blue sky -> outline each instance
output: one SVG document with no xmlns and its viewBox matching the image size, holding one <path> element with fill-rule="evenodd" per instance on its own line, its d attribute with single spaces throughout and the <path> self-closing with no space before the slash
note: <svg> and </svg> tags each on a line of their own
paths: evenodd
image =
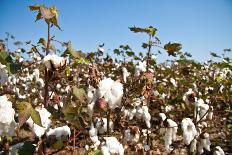
<svg viewBox="0 0 232 155">
<path fill-rule="evenodd" d="M 0 17 L 1 21 L 0 28 L 0 37 L 2 40 L 5 36 L 5 32 L 9 32 L 15 36 L 19 40 L 23 41 L 32 40 L 35 44 L 40 37 L 46 37 L 46 24 L 42 21 L 34 22 L 36 13 L 30 12 L 27 6 L 35 4 L 44 4 L 48 6 L 56 5 L 60 13 L 59 20 L 60 25 L 63 31 L 60 31 L 56 29 L 52 30 L 52 34 L 56 35 L 56 39 L 63 41 L 71 40 L 73 44 L 74 48 L 89 52 L 96 50 L 98 44 L 105 43 L 105 49 L 113 49 L 122 44 L 129 44 L 135 52 L 145 51 L 140 46 L 148 37 L 142 34 L 135 34 L 129 31 L 128 27 L 133 26 L 137 26 L 144 27 L 152 25 L 158 29 L 157 35 L 163 44 L 169 41 L 174 42 L 179 42 L 183 44 L 183 50 L 192 54 L 194 58 L 200 61 L 204 61 L 210 58 L 209 51 L 220 52 L 226 48 L 232 48 L 232 0 L 141 0 L 54 0 L 45 1 L 41 0 L 1 0 L 0 11 Z M 158 57 L 159 61 L 167 58 L 166 54 Z M 157 49 L 152 50 L 157 54 Z"/>
</svg>

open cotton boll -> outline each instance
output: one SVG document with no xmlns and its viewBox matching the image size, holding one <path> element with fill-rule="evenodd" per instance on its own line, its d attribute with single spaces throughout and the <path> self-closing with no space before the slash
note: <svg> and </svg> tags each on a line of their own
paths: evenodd
<svg viewBox="0 0 232 155">
<path fill-rule="evenodd" d="M 183 140 L 186 145 L 189 145 L 190 143 L 194 138 L 197 134 L 197 132 L 194 124 L 190 118 L 184 118 L 181 123 L 181 125 L 183 132 Z"/>
<path fill-rule="evenodd" d="M 114 81 L 110 78 L 106 78 L 99 82 L 99 87 L 96 91 L 95 94 L 97 98 L 102 98 L 103 96 L 106 102 L 107 102 L 110 109 L 115 109 L 117 107 L 121 106 L 121 101 L 123 94 L 123 86 L 120 82 Z"/>
<path fill-rule="evenodd" d="M 225 154 L 221 147 L 220 146 L 216 146 L 214 151 L 213 154 L 214 155 L 225 155 Z"/>
<path fill-rule="evenodd" d="M 0 96 L 0 137 L 4 135 L 13 136 L 15 135 L 15 129 L 17 124 L 16 123 L 14 119 L 15 112 L 13 108 L 12 107 L 12 103 L 9 101 L 8 100 L 6 96 Z"/>
<path fill-rule="evenodd" d="M 45 68 L 52 69 L 58 69 L 58 68 L 63 66 L 67 63 L 65 62 L 68 60 L 63 57 L 57 56 L 59 55 L 52 54 L 48 54 L 48 55 L 44 57 L 43 61 L 45 66 L 47 67 Z"/>
<path fill-rule="evenodd" d="M 194 114 L 197 120 L 197 121 L 201 119 L 204 120 L 205 120 L 208 114 L 206 114 L 209 108 L 209 105 L 204 103 L 205 102 L 201 99 L 198 99 L 195 104 L 195 107 Z"/>
<path fill-rule="evenodd" d="M 167 151 L 169 150 L 169 146 L 173 143 L 172 142 L 176 140 L 177 129 L 178 129 L 177 123 L 170 119 L 167 119 L 167 122 L 168 126 L 166 127 L 165 136 L 164 134 L 165 147 Z"/>
<path fill-rule="evenodd" d="M 103 133 L 107 132 L 107 119 L 105 118 L 99 119 L 101 118 L 97 118 L 96 123 L 96 129 L 97 129 L 99 134 L 103 134 Z M 109 126 L 110 131 L 113 131 L 113 123 L 110 119 Z"/>
<path fill-rule="evenodd" d="M 129 73 L 125 67 L 122 68 L 123 76 L 123 80 L 125 84 L 127 82 L 127 78 L 129 75 Z"/>
<path fill-rule="evenodd" d="M 37 108 L 34 110 L 38 111 L 41 119 L 41 123 L 43 127 L 40 126 L 34 123 L 31 117 L 26 121 L 32 129 L 34 133 L 35 133 L 37 137 L 41 137 L 50 126 L 51 122 L 52 121 L 48 118 L 51 116 L 51 113 L 49 112 L 44 108 Z"/>
<path fill-rule="evenodd" d="M 101 150 L 102 155 L 111 155 L 108 147 L 107 146 L 103 146 L 102 145 Z"/>
<path fill-rule="evenodd" d="M 175 79 L 171 78 L 170 77 L 170 81 L 174 87 L 177 87 L 177 83 Z"/>
<path fill-rule="evenodd" d="M 210 146 L 211 144 L 209 138 L 209 134 L 208 133 L 204 133 L 203 137 L 200 139 L 200 142 L 198 146 L 198 153 L 201 154 L 204 152 L 204 147 L 205 149 L 205 150 L 210 151 Z"/>
<path fill-rule="evenodd" d="M 96 148 L 100 145 L 100 142 L 97 135 L 98 132 L 96 128 L 95 129 L 92 123 L 90 130 L 89 129 L 89 134 L 91 141 L 95 144 L 93 145 L 95 149 Z"/>
<path fill-rule="evenodd" d="M 110 153 L 113 154 L 123 155 L 124 153 L 124 149 L 122 144 L 118 141 L 116 137 L 104 137 L 104 138 L 106 142 L 105 141 L 105 146 L 108 148 Z"/>
<path fill-rule="evenodd" d="M 191 143 L 190 150 L 191 154 L 192 153 L 197 151 L 197 140 L 195 139 L 193 139 Z"/>
<path fill-rule="evenodd" d="M 57 138 L 63 136 L 69 136 L 70 138 L 71 132 L 70 128 L 66 125 L 67 126 L 58 127 L 54 129 L 48 129 L 50 130 L 46 133 L 47 137 L 52 136 L 50 135 L 55 135 Z"/>
<path fill-rule="evenodd" d="M 135 76 L 139 76 L 140 74 L 140 72 L 145 72 L 146 70 L 146 61 L 141 62 L 141 60 L 135 67 Z"/>
<path fill-rule="evenodd" d="M 143 116 L 142 117 L 146 124 L 147 128 L 150 128 L 151 126 L 150 122 L 151 118 L 151 116 L 148 110 L 148 107 L 146 106 L 142 106 L 143 112 Z"/>
</svg>

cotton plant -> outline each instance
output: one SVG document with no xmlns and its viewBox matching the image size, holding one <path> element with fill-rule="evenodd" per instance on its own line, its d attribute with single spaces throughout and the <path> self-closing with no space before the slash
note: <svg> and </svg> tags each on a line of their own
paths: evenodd
<svg viewBox="0 0 232 155">
<path fill-rule="evenodd" d="M 5 135 L 6 136 L 14 136 L 15 134 L 15 130 L 17 126 L 17 122 L 16 124 L 14 117 L 15 115 L 15 111 L 12 107 L 12 102 L 8 100 L 8 98 L 4 95 L 5 96 L 0 96 L 0 137 Z"/>
</svg>

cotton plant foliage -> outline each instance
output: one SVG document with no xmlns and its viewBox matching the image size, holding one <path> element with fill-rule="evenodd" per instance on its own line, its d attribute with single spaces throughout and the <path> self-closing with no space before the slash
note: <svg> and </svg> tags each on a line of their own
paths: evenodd
<svg viewBox="0 0 232 155">
<path fill-rule="evenodd" d="M 134 51 L 129 45 L 120 45 L 118 49 L 113 50 L 114 55 L 110 55 L 111 50 L 107 50 L 104 44 L 98 45 L 95 52 L 84 52 L 74 49 L 70 41 L 63 42 L 51 34 L 54 27 L 60 29 L 58 22 L 58 10 L 54 7 L 49 8 L 42 5 L 32 5 L 29 10 L 37 12 L 36 20 L 44 20 L 48 29 L 48 38 L 40 38 L 37 43 L 29 41 L 25 44 L 32 47 L 27 51 L 20 47 L 15 51 L 3 49 L 0 41 L 0 120 L 0 153 L 8 151 L 12 154 L 17 154 L 31 149 L 33 153 L 53 154 L 57 151 L 79 151 L 84 154 L 101 154 L 105 155 L 116 154 L 166 154 L 170 153 L 179 154 L 205 154 L 225 155 L 228 151 L 226 144 L 222 139 L 229 141 L 231 126 L 229 115 L 232 89 L 231 79 L 232 75 L 231 66 L 231 59 L 226 58 L 225 52 L 219 61 L 211 60 L 201 63 L 191 59 L 190 54 L 182 51 L 181 43 L 170 42 L 162 45 L 157 34 L 157 29 L 151 26 L 145 28 L 135 27 L 130 27 L 130 31 L 147 35 L 148 40 L 142 43 L 143 52 Z M 161 52 L 166 52 L 172 59 L 160 64 L 157 60 Z M 33 134 L 28 134 L 31 144 L 21 140 L 22 132 Z M 60 42 L 63 51 L 59 51 L 55 45 Z M 221 146 L 217 146 L 218 141 L 222 142 Z"/>
</svg>

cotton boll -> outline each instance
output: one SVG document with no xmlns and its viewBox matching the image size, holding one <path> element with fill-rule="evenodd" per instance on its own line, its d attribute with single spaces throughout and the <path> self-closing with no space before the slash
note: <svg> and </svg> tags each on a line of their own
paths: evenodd
<svg viewBox="0 0 232 155">
<path fill-rule="evenodd" d="M 129 73 L 125 67 L 122 68 L 123 76 L 123 80 L 125 84 L 127 82 L 127 78 L 129 75 Z"/>
<path fill-rule="evenodd" d="M 108 102 L 108 105 L 110 109 L 115 109 L 116 107 L 120 107 L 121 105 L 121 101 L 123 94 L 123 85 L 119 82 L 114 82 L 114 84 L 112 88 L 111 89 L 111 95 Z"/>
<path fill-rule="evenodd" d="M 167 118 L 167 122 L 168 126 L 166 127 L 165 136 L 164 134 L 165 147 L 167 151 L 169 150 L 169 146 L 173 143 L 172 142 L 176 140 L 177 129 L 178 129 L 176 122 L 172 121 L 174 120 L 168 119 Z"/>
<path fill-rule="evenodd" d="M 91 140 L 94 144 L 94 148 L 97 148 L 100 144 L 100 142 L 98 138 L 97 133 L 98 132 L 96 128 L 95 129 L 92 123 L 90 130 L 89 131 L 89 135 Z"/>
<path fill-rule="evenodd" d="M 171 78 L 170 79 L 171 84 L 172 83 L 174 87 L 177 87 L 177 83 L 175 79 Z"/>
<path fill-rule="evenodd" d="M 15 129 L 17 124 L 16 123 L 14 119 L 15 112 L 13 108 L 12 107 L 12 103 L 9 101 L 8 100 L 6 96 L 0 96 L 0 137 L 4 135 L 13 136 L 15 135 Z"/>
<path fill-rule="evenodd" d="M 166 113 L 171 112 L 169 111 L 173 110 L 173 106 L 169 105 L 166 105 L 168 106 L 164 106 L 166 107 L 164 108 Z"/>
<path fill-rule="evenodd" d="M 166 118 L 167 118 L 165 114 L 163 113 L 159 113 L 159 116 L 163 122 Z"/>
<path fill-rule="evenodd" d="M 48 55 L 44 57 L 43 61 L 45 66 L 47 67 L 45 68 L 52 69 L 58 69 L 60 67 L 64 66 L 66 63 L 67 61 L 68 60 L 63 57 L 57 56 L 59 55 L 52 54 L 48 54 Z"/>
<path fill-rule="evenodd" d="M 206 150 L 209 151 L 210 151 L 210 147 L 211 143 L 210 144 L 209 134 L 208 133 L 204 133 L 204 137 L 205 138 L 201 139 L 201 143 Z"/>
<path fill-rule="evenodd" d="M 225 155 L 225 154 L 221 147 L 220 146 L 216 146 L 215 148 L 215 152 L 214 150 L 213 155 Z"/>
<path fill-rule="evenodd" d="M 190 118 L 184 118 L 181 123 L 181 125 L 183 132 L 183 139 L 185 144 L 187 145 L 191 144 L 190 143 L 194 138 L 197 134 L 197 132 L 194 124 Z"/>
<path fill-rule="evenodd" d="M 124 149 L 122 145 L 122 144 L 119 143 L 117 139 L 118 138 L 112 137 L 104 137 L 104 138 L 106 142 L 105 146 L 108 148 L 110 153 L 113 154 L 123 155 L 124 153 Z"/>
<path fill-rule="evenodd" d="M 52 136 L 50 135 L 55 135 L 56 137 L 57 138 L 63 136 L 69 136 L 70 138 L 71 132 L 70 128 L 66 125 L 67 126 L 58 127 L 54 129 L 51 129 L 46 133 L 47 137 Z"/>
<path fill-rule="evenodd" d="M 141 120 L 143 116 L 143 109 L 141 107 L 137 107 L 136 110 L 136 115 L 135 115 L 137 119 Z"/>
<path fill-rule="evenodd" d="M 107 146 L 102 146 L 101 149 L 102 155 L 111 155 Z"/>
<path fill-rule="evenodd" d="M 141 62 L 141 60 L 135 67 L 135 76 L 139 76 L 140 74 L 140 72 L 145 72 L 146 70 L 146 61 Z"/>
<path fill-rule="evenodd" d="M 193 139 L 191 143 L 190 149 L 190 153 L 191 151 L 192 153 L 197 151 L 197 140 L 195 139 Z"/>
<path fill-rule="evenodd" d="M 97 118 L 96 123 L 96 129 L 97 129 L 99 134 L 105 134 L 103 133 L 107 132 L 107 119 L 105 118 L 99 119 L 101 118 Z M 109 123 L 109 127 L 110 131 L 113 131 L 113 123 L 111 120 Z"/>
<path fill-rule="evenodd" d="M 144 121 L 145 121 L 147 128 L 150 128 L 151 126 L 150 122 L 151 118 L 151 116 L 148 110 L 148 107 L 146 106 L 144 106 L 142 107 L 143 111 L 143 116 L 142 116 Z"/>
<path fill-rule="evenodd" d="M 45 84 L 44 85 L 44 80 L 42 78 L 38 78 L 36 82 L 39 86 L 41 88 L 43 88 Z"/>
</svg>

